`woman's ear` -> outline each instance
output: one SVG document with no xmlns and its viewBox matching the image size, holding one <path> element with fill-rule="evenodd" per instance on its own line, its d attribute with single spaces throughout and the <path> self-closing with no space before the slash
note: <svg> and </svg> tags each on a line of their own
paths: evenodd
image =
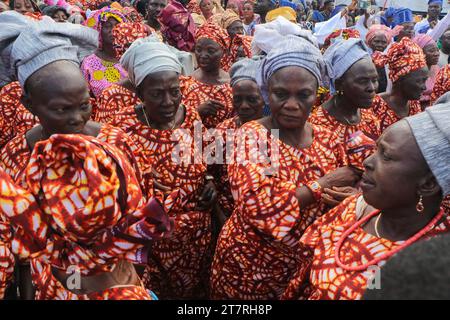
<svg viewBox="0 0 450 320">
<path fill-rule="evenodd" d="M 419 181 L 418 192 L 419 194 L 425 197 L 428 197 L 435 196 L 441 193 L 441 188 L 433 174 L 429 172 Z"/>
</svg>

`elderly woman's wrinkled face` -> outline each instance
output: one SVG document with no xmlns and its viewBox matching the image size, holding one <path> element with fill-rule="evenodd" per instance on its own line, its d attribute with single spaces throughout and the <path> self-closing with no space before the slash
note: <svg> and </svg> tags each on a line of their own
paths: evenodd
<svg viewBox="0 0 450 320">
<path fill-rule="evenodd" d="M 378 74 L 375 66 L 370 58 L 365 58 L 356 62 L 351 68 L 346 71 L 341 79 L 336 82 L 336 89 L 343 91 L 344 96 L 347 100 L 352 102 L 354 106 L 365 109 L 370 108 L 378 88 Z"/>
<path fill-rule="evenodd" d="M 112 45 L 113 43 L 113 36 L 112 31 L 114 27 L 118 24 L 119 24 L 119 21 L 114 18 L 110 17 L 104 22 L 103 22 L 101 30 L 102 44 L 105 45 Z"/>
<path fill-rule="evenodd" d="M 87 83 L 80 70 L 75 64 L 67 61 L 57 61 L 40 69 L 31 76 L 27 81 L 26 85 L 28 96 L 24 98 L 24 104 L 32 114 L 36 116 L 47 134 L 73 134 L 82 133 L 85 126 L 91 115 L 92 109 L 90 102 L 90 97 Z"/>
<path fill-rule="evenodd" d="M 403 120 L 393 125 L 386 130 L 378 140 L 376 152 L 364 161 L 365 172 L 363 174 L 360 187 L 361 187 L 365 201 L 374 207 L 381 210 L 413 206 L 417 203 L 418 195 L 418 189 L 420 181 L 428 172 L 428 168 L 414 138 L 408 123 Z"/>
<path fill-rule="evenodd" d="M 179 76 L 176 72 L 170 71 L 161 71 L 147 76 L 138 88 L 138 92 L 139 98 L 143 101 L 147 115 L 151 121 L 160 124 L 167 124 L 174 120 L 180 105 L 182 96 L 180 89 Z"/>
<path fill-rule="evenodd" d="M 440 56 L 440 52 L 439 49 L 436 44 L 429 44 L 423 48 L 423 51 L 426 57 L 427 65 L 429 66 L 433 66 L 438 64 Z"/>
<path fill-rule="evenodd" d="M 227 29 L 227 31 L 232 40 L 236 34 L 238 34 L 243 35 L 244 33 L 243 23 L 240 21 L 234 21 Z"/>
<path fill-rule="evenodd" d="M 32 5 L 31 1 L 27 0 L 15 0 L 14 3 L 14 10 L 22 14 L 24 14 L 28 12 L 34 12 L 34 9 Z"/>
<path fill-rule="evenodd" d="M 312 73 L 305 69 L 300 67 L 285 67 L 275 72 L 271 77 L 269 81 L 269 101 L 272 117 L 280 128 L 289 129 L 300 128 L 304 127 L 316 98 L 318 86 L 317 80 Z"/>
<path fill-rule="evenodd" d="M 388 45 L 388 43 L 387 39 L 385 35 L 381 33 L 377 33 L 379 34 L 376 34 L 369 44 L 371 49 L 374 51 L 384 52 L 386 49 Z"/>
<path fill-rule="evenodd" d="M 242 123 L 244 123 L 261 118 L 264 105 L 264 101 L 261 95 L 258 85 L 254 81 L 250 80 L 241 80 L 233 85 L 232 89 L 233 93 L 233 106 L 235 111 L 239 117 Z"/>
<path fill-rule="evenodd" d="M 405 97 L 409 100 L 419 100 L 422 94 L 426 89 L 426 82 L 429 75 L 429 71 L 427 67 L 414 71 L 400 78 L 395 84 L 395 86 L 398 86 Z"/>
<path fill-rule="evenodd" d="M 223 56 L 223 51 L 219 44 L 214 41 L 210 39 L 205 38 L 201 38 L 195 45 L 195 54 L 198 65 L 202 70 L 207 71 L 212 71 L 217 70 L 220 68 L 222 56 Z"/>
</svg>

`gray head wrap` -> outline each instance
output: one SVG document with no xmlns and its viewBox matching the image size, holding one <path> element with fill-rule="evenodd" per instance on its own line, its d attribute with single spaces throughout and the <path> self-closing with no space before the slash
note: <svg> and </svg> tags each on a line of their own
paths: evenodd
<svg viewBox="0 0 450 320">
<path fill-rule="evenodd" d="M 182 72 L 182 66 L 176 54 L 165 44 L 152 37 L 145 38 L 136 40 L 124 54 L 121 59 L 120 62 L 124 68 L 128 71 L 129 80 L 137 87 L 142 83 L 147 75 L 162 71 L 173 71 L 179 74 Z"/>
<path fill-rule="evenodd" d="M 450 193 L 450 172 L 449 168 L 450 156 L 450 101 L 442 104 L 438 104 L 428 108 L 423 112 L 413 116 L 405 118 L 409 124 L 419 147 L 429 167 L 439 184 L 442 190 L 444 197 Z"/>
<path fill-rule="evenodd" d="M 371 58 L 367 47 L 363 40 L 360 39 L 350 38 L 351 39 L 334 42 L 325 52 L 323 57 L 329 66 L 330 66 L 329 75 L 331 81 L 330 90 L 333 95 L 335 92 L 335 80 L 339 79 L 358 61 L 364 58 Z"/>
<path fill-rule="evenodd" d="M 268 85 L 270 77 L 277 71 L 285 67 L 296 66 L 304 68 L 314 75 L 319 85 L 321 84 L 322 78 L 326 76 L 327 70 L 325 62 L 319 49 L 315 44 L 314 37 L 308 37 L 289 35 L 269 52 L 265 59 L 261 63 L 257 75 L 257 82 L 261 89 L 262 95 L 267 105 L 268 103 Z"/>
<path fill-rule="evenodd" d="M 11 45 L 10 50 L 3 47 L 2 56 L 8 54 L 10 63 L 9 68 L 4 68 L 5 71 L 14 72 L 23 89 L 27 79 L 38 70 L 47 65 L 53 62 L 61 60 L 67 60 L 79 65 L 82 60 L 86 56 L 93 53 L 97 47 L 98 39 L 98 34 L 95 30 L 83 26 L 66 23 L 56 23 L 51 18 L 47 18 L 40 21 L 27 23 L 14 33 L 10 33 L 9 41 L 14 41 Z M 11 19 L 2 19 L 0 14 L 0 30 L 11 29 Z M 24 21 L 14 16 L 15 21 Z"/>
<path fill-rule="evenodd" d="M 250 80 L 256 82 L 256 76 L 260 61 L 247 58 L 243 58 L 245 59 L 241 59 L 232 65 L 230 71 L 231 83 L 230 81 L 231 86 L 242 80 Z"/>
</svg>

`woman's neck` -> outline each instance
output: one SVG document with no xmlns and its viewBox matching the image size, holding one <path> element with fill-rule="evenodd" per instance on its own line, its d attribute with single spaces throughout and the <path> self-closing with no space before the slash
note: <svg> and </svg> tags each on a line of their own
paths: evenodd
<svg viewBox="0 0 450 320">
<path fill-rule="evenodd" d="M 339 122 L 346 125 L 357 124 L 361 121 L 361 116 L 359 110 L 359 108 L 355 106 L 349 101 L 343 97 L 339 98 L 335 96 L 327 102 L 324 106 L 325 110 L 331 115 Z"/>
<path fill-rule="evenodd" d="M 201 82 L 211 84 L 221 85 L 224 81 L 220 68 L 217 69 L 211 70 L 206 71 L 202 69 L 199 69 L 193 74 L 194 78 Z"/>
<path fill-rule="evenodd" d="M 251 24 L 254 20 L 254 14 L 252 17 L 248 17 L 244 18 L 244 24 L 248 25 Z"/>
<path fill-rule="evenodd" d="M 113 50 L 112 46 L 103 46 L 102 49 L 98 49 L 96 52 L 96 55 L 100 58 L 107 61 L 116 62 L 118 61 L 115 55 L 114 48 Z"/>
<path fill-rule="evenodd" d="M 439 202 L 437 205 L 429 204 L 425 204 L 425 209 L 422 213 L 418 213 L 414 205 L 409 207 L 401 208 L 397 208 L 390 210 L 386 210 L 382 211 L 378 224 L 378 232 L 382 237 L 391 241 L 403 241 L 412 237 L 425 227 L 438 213 L 440 209 Z"/>
<path fill-rule="evenodd" d="M 397 89 L 393 88 L 391 94 L 390 94 L 386 96 L 388 101 L 389 106 L 397 115 L 402 116 L 407 116 L 409 113 L 409 100 L 400 92 Z"/>
<path fill-rule="evenodd" d="M 147 23 L 148 25 L 157 31 L 160 30 L 161 26 L 158 20 L 153 18 L 148 18 Z"/>
<path fill-rule="evenodd" d="M 271 123 L 271 129 L 279 129 L 279 138 L 282 142 L 295 148 L 302 149 L 310 147 L 312 143 L 313 138 L 313 134 L 311 126 L 306 122 L 304 126 L 295 128 L 285 128 L 281 127 L 273 117 L 270 117 Z"/>
</svg>

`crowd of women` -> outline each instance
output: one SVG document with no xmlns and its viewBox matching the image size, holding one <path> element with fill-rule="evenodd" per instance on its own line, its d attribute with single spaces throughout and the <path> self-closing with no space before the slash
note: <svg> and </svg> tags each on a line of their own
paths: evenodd
<svg viewBox="0 0 450 320">
<path fill-rule="evenodd" d="M 225 5 L 213 0 L 154 0 L 129 2 L 49 1 L 39 5 L 30 0 L 11 0 L 0 16 L 0 299 L 49 299 L 64 300 L 141 299 L 361 299 L 371 293 L 371 284 L 384 267 L 398 252 L 432 238 L 443 239 L 450 228 L 449 204 L 450 180 L 450 69 L 448 61 L 440 66 L 440 50 L 450 47 L 449 14 L 424 32 L 410 33 L 411 12 L 404 8 L 385 10 L 381 24 L 366 25 L 366 36 L 354 28 L 330 29 L 322 42 L 314 24 L 331 18 L 330 0 L 309 15 L 318 18 L 303 20 L 298 8 L 307 8 L 306 2 L 230 1 Z M 357 0 L 336 14 L 346 21 L 356 13 Z M 422 287 L 438 288 L 449 272 L 438 274 Z M 448 252 L 442 252 L 432 262 L 448 259 Z"/>
</svg>

